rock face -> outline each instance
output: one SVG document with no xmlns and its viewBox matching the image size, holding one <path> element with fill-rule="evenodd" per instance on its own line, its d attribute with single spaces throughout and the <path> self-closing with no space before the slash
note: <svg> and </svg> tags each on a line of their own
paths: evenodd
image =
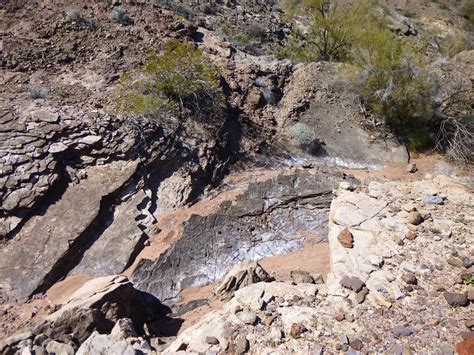
<svg viewBox="0 0 474 355">
<path fill-rule="evenodd" d="M 105 348 L 122 349 L 121 345 L 112 345 L 130 337 L 136 336 L 135 328 L 140 334 L 144 333 L 144 324 L 162 318 L 169 310 L 156 299 L 136 290 L 128 279 L 123 276 L 109 276 L 90 280 L 74 293 L 61 309 L 51 314 L 44 319 L 30 326 L 31 331 L 23 337 L 13 337 L 0 344 L 0 351 L 5 350 L 8 346 L 10 350 L 23 347 L 21 341 L 34 338 L 37 344 L 50 352 L 64 353 L 66 347 L 73 345 L 71 355 L 77 349 L 77 345 L 86 342 L 79 354 L 85 351 L 96 351 L 103 343 Z M 110 343 L 106 344 L 103 339 L 110 339 Z M 110 337 L 98 335 L 111 333 Z M 124 350 L 128 345 L 125 340 Z M 69 340 L 66 345 L 65 339 Z"/>
<path fill-rule="evenodd" d="M 224 279 L 214 292 L 221 300 L 228 300 L 233 297 L 235 291 L 241 288 L 249 285 L 253 283 L 269 281 L 271 278 L 263 268 L 255 261 L 247 260 L 231 269 Z"/>
<path fill-rule="evenodd" d="M 258 259 L 268 256 L 281 254 L 301 248 L 305 239 L 304 230 L 311 234 L 316 242 L 325 240 L 326 231 L 325 226 L 332 189 L 336 183 L 337 177 L 331 173 L 320 169 L 310 170 L 300 170 L 293 175 L 280 175 L 265 182 L 251 184 L 246 192 L 233 203 L 227 202 L 223 203 L 217 212 L 207 216 L 192 215 L 184 226 L 181 238 L 164 254 L 155 260 L 142 260 L 132 275 L 132 279 L 139 289 L 153 294 L 160 299 L 164 300 L 176 297 L 181 289 L 210 283 L 222 277 L 235 265 L 246 259 Z"/>
</svg>

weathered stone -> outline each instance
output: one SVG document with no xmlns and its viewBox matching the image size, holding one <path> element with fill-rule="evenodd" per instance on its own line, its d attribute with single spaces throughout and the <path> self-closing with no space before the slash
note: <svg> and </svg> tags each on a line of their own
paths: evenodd
<svg viewBox="0 0 474 355">
<path fill-rule="evenodd" d="M 424 196 L 423 201 L 425 204 L 442 205 L 444 204 L 444 201 L 442 197 L 438 196 L 430 195 L 426 195 L 428 196 Z"/>
<path fill-rule="evenodd" d="M 6 244 L 0 252 L 0 279 L 7 287 L 10 299 L 24 300 L 35 292 L 43 292 L 65 274 L 66 264 L 71 263 L 74 258 L 80 258 L 83 245 L 88 243 L 81 238 L 83 232 L 95 219 L 99 214 L 102 199 L 118 189 L 132 176 L 136 169 L 137 163 L 116 162 L 100 167 L 89 169 L 88 178 L 75 185 L 71 185 L 56 203 L 50 205 L 44 214 L 36 215 L 29 219 L 17 236 Z M 62 221 L 52 228 L 51 220 Z M 112 249 L 121 245 L 110 245 Z"/>
<path fill-rule="evenodd" d="M 357 293 L 357 292 L 361 291 L 365 284 L 363 281 L 356 277 L 354 277 L 344 276 L 340 281 L 340 285 L 353 291 Z"/>
<path fill-rule="evenodd" d="M 56 341 L 52 340 L 47 343 L 47 344 L 46 348 L 47 352 L 53 354 L 70 355 L 74 355 L 75 353 L 74 349 L 71 345 L 58 342 Z"/>
<path fill-rule="evenodd" d="M 404 282 L 410 285 L 416 285 L 418 282 L 417 278 L 414 274 L 410 273 L 406 273 L 401 276 L 403 277 L 401 277 Z"/>
<path fill-rule="evenodd" d="M 347 227 L 340 232 L 338 236 L 338 240 L 343 247 L 348 248 L 353 248 L 354 244 L 354 239 L 352 234 Z"/>
<path fill-rule="evenodd" d="M 470 339 L 462 341 L 456 344 L 456 353 L 459 355 L 470 355 L 474 353 L 474 338 L 470 338 Z"/>
<path fill-rule="evenodd" d="M 417 164 L 411 163 L 407 165 L 405 170 L 406 170 L 407 173 L 414 173 L 418 171 L 418 169 L 416 165 Z"/>
<path fill-rule="evenodd" d="M 395 336 L 400 337 L 405 337 L 409 336 L 413 334 L 413 330 L 411 328 L 407 327 L 399 326 L 397 326 L 393 328 L 392 327 L 391 331 Z"/>
<path fill-rule="evenodd" d="M 449 305 L 453 307 L 459 307 L 466 306 L 469 304 L 469 300 L 466 294 L 455 293 L 449 292 L 444 292 L 443 295 Z"/>
<path fill-rule="evenodd" d="M 462 268 L 463 266 L 463 262 L 460 258 L 456 257 L 451 257 L 447 259 L 448 264 L 452 265 L 453 266 L 458 268 Z"/>
<path fill-rule="evenodd" d="M 357 351 L 360 351 L 363 347 L 363 343 L 360 339 L 356 338 L 357 339 L 350 340 L 349 344 L 351 348 Z"/>
<path fill-rule="evenodd" d="M 421 215 L 418 211 L 413 211 L 409 213 L 408 218 L 408 222 L 413 225 L 418 225 L 422 223 L 423 221 L 423 219 Z"/>
<path fill-rule="evenodd" d="M 415 240 L 417 237 L 417 233 L 413 231 L 410 231 L 410 230 L 406 233 L 405 238 L 405 239 L 410 240 Z"/>
<path fill-rule="evenodd" d="M 242 322 L 246 324 L 253 325 L 255 324 L 257 320 L 257 316 L 255 313 L 251 312 L 247 312 L 243 311 L 245 312 L 239 312 L 237 315 L 237 316 Z"/>
<path fill-rule="evenodd" d="M 295 270 L 290 272 L 290 275 L 291 279 L 295 284 L 308 283 L 314 284 L 315 282 L 314 278 L 312 276 L 309 272 L 299 270 Z"/>
<path fill-rule="evenodd" d="M 219 340 L 215 337 L 211 336 L 207 336 L 205 339 L 205 341 L 206 343 L 211 345 L 215 345 L 219 344 Z"/>
<path fill-rule="evenodd" d="M 215 294 L 222 300 L 228 300 L 233 297 L 235 291 L 250 284 L 263 281 L 269 281 L 272 279 L 265 270 L 255 261 L 247 260 L 237 265 L 232 269 L 231 269 L 222 282 L 215 291 Z"/>
<path fill-rule="evenodd" d="M 123 318 L 118 320 L 112 329 L 110 335 L 113 339 L 118 340 L 124 340 L 131 337 L 136 337 L 138 336 L 133 326 L 133 321 L 129 318 Z"/>
<path fill-rule="evenodd" d="M 308 331 L 306 327 L 303 324 L 299 323 L 293 323 L 291 327 L 290 335 L 294 338 L 298 338 L 304 333 Z"/>
<path fill-rule="evenodd" d="M 248 352 L 250 348 L 250 346 L 249 341 L 245 338 L 240 338 L 236 341 L 235 346 L 236 354 L 243 354 Z"/>
</svg>

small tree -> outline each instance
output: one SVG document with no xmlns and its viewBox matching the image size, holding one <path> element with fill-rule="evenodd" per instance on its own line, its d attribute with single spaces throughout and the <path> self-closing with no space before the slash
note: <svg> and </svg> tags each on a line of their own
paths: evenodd
<svg viewBox="0 0 474 355">
<path fill-rule="evenodd" d="M 117 92 L 117 109 L 123 112 L 156 117 L 172 113 L 184 118 L 189 114 L 196 119 L 206 121 L 216 118 L 222 110 L 223 96 L 220 86 L 219 75 L 216 67 L 203 55 L 201 50 L 190 44 L 172 40 L 164 45 L 159 55 L 151 55 L 143 67 L 133 72 L 125 74 L 120 80 Z"/>
</svg>

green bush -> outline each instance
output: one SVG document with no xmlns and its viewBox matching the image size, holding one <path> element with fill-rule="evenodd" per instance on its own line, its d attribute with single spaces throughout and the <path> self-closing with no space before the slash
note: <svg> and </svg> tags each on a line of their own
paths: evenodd
<svg viewBox="0 0 474 355">
<path fill-rule="evenodd" d="M 203 56 L 202 51 L 190 44 L 172 40 L 163 45 L 160 55 L 151 55 L 145 65 L 136 71 L 125 74 L 120 80 L 117 91 L 117 107 L 118 111 L 131 114 L 159 117 L 170 114 L 175 114 L 183 118 L 189 115 L 198 120 L 207 121 L 217 118 L 221 111 L 223 103 L 223 97 L 217 69 L 207 58 Z"/>
<path fill-rule="evenodd" d="M 292 126 L 290 130 L 290 138 L 293 144 L 299 147 L 303 150 L 308 152 L 312 152 L 316 149 L 317 143 L 317 138 L 313 130 L 307 125 L 299 122 Z"/>
<path fill-rule="evenodd" d="M 474 0 L 464 0 L 461 5 L 460 8 L 460 14 L 465 18 L 472 24 L 474 24 Z"/>
<path fill-rule="evenodd" d="M 30 98 L 34 100 L 39 99 L 43 99 L 47 98 L 48 94 L 48 90 L 46 88 L 42 87 L 34 86 L 30 86 L 28 89 L 29 94 Z"/>
<path fill-rule="evenodd" d="M 110 17 L 111 17 L 112 21 L 113 21 L 124 26 L 132 25 L 134 23 L 133 20 L 122 7 L 117 6 L 112 9 Z"/>
</svg>

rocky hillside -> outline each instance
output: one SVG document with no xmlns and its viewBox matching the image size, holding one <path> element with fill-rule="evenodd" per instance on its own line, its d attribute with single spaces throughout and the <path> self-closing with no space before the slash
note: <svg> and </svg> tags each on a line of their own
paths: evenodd
<svg viewBox="0 0 474 355">
<path fill-rule="evenodd" d="M 253 1 L 203 2 L 146 1 L 120 2 L 34 2 L 25 0 L 1 3 L 0 65 L 2 89 L 0 104 L 0 354 L 67 354 L 208 352 L 212 353 L 393 352 L 453 352 L 460 341 L 457 352 L 469 354 L 473 345 L 473 288 L 472 173 L 469 166 L 450 166 L 441 156 L 425 155 L 406 168 L 413 156 L 399 136 L 363 106 L 344 63 L 329 61 L 302 63 L 279 58 L 279 49 L 295 30 L 278 3 Z M 222 100 L 217 117 L 201 121 L 201 113 L 185 108 L 160 116 L 119 111 L 117 90 L 170 41 L 188 44 L 217 71 Z M 472 95 L 474 54 L 469 45 L 445 52 L 446 45 L 455 34 L 472 41 L 470 28 L 455 5 L 418 4 L 385 1 L 379 5 L 388 15 L 391 32 L 421 40 L 436 27 L 442 31 L 426 49 L 430 71 L 436 76 L 441 99 L 458 90 Z"/>
</svg>

